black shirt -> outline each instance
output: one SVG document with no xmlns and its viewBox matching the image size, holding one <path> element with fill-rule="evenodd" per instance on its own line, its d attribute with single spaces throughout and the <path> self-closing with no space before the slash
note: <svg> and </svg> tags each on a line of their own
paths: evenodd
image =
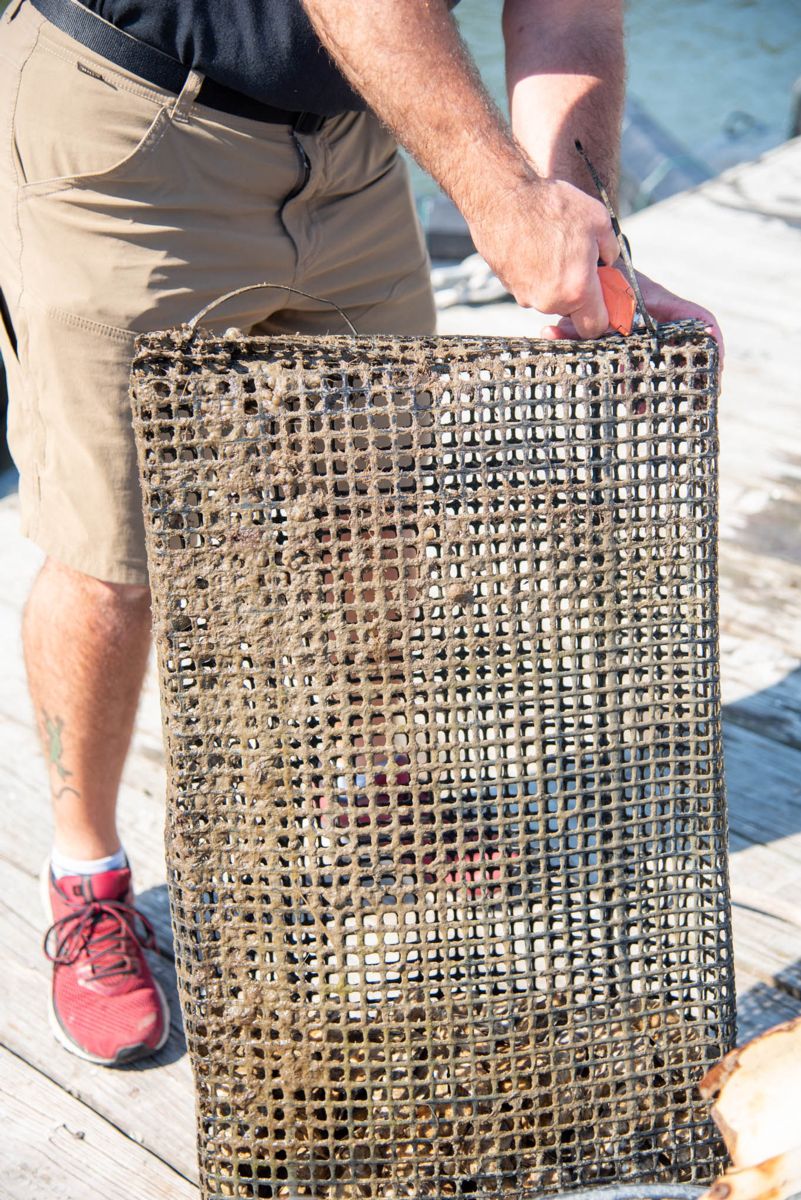
<svg viewBox="0 0 801 1200">
<path fill-rule="evenodd" d="M 117 27 L 210 78 L 258 100 L 285 109 L 327 116 L 366 107 L 360 97 L 351 89 L 317 38 L 299 0 L 80 0 L 84 5 Z"/>
</svg>

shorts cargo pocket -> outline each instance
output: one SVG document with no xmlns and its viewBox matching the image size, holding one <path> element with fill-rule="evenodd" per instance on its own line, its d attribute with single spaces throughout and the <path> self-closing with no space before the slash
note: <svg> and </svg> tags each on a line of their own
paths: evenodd
<svg viewBox="0 0 801 1200">
<path fill-rule="evenodd" d="M 132 85 L 128 78 L 110 69 L 102 69 L 49 43 L 41 33 L 21 72 L 13 122 L 14 146 L 23 193 L 118 179 L 158 142 L 170 123 L 170 107 L 163 94 Z"/>
</svg>

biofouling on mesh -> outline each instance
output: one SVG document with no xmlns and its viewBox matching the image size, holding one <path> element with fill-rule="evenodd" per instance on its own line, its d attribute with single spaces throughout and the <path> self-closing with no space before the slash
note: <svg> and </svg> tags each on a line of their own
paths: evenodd
<svg viewBox="0 0 801 1200">
<path fill-rule="evenodd" d="M 731 1044 L 734 1018 L 720 731 L 717 619 L 717 362 L 715 345 L 695 324 L 660 327 L 658 346 L 644 335 L 577 344 L 482 338 L 269 338 L 175 330 L 140 338 L 132 379 L 169 764 L 168 865 L 181 1000 L 196 1080 L 203 1197 L 329 1198 L 524 1197 L 597 1181 L 709 1181 L 721 1162 L 721 1147 L 694 1085 Z"/>
</svg>

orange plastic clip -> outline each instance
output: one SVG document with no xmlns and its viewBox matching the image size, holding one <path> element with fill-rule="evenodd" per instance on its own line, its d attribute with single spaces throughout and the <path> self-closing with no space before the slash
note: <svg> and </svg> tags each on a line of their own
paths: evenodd
<svg viewBox="0 0 801 1200">
<path fill-rule="evenodd" d="M 631 334 L 636 307 L 636 299 L 631 286 L 622 272 L 615 267 L 601 266 L 598 270 L 604 300 L 608 313 L 610 326 L 623 335 Z"/>
</svg>

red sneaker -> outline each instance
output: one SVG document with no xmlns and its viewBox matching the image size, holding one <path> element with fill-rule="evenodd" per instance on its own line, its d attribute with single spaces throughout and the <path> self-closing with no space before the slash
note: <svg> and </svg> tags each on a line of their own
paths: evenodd
<svg viewBox="0 0 801 1200">
<path fill-rule="evenodd" d="M 126 868 L 90 876 L 72 875 L 55 880 L 48 862 L 42 874 L 44 906 L 54 919 L 44 938 L 44 952 L 54 965 L 50 1014 L 51 1026 L 58 1041 L 74 1054 L 99 1065 L 116 1066 L 154 1054 L 163 1046 L 169 1034 L 169 1011 L 164 993 L 150 971 L 142 951 L 156 947 L 155 934 L 149 921 L 134 908 L 130 869 Z"/>
</svg>

